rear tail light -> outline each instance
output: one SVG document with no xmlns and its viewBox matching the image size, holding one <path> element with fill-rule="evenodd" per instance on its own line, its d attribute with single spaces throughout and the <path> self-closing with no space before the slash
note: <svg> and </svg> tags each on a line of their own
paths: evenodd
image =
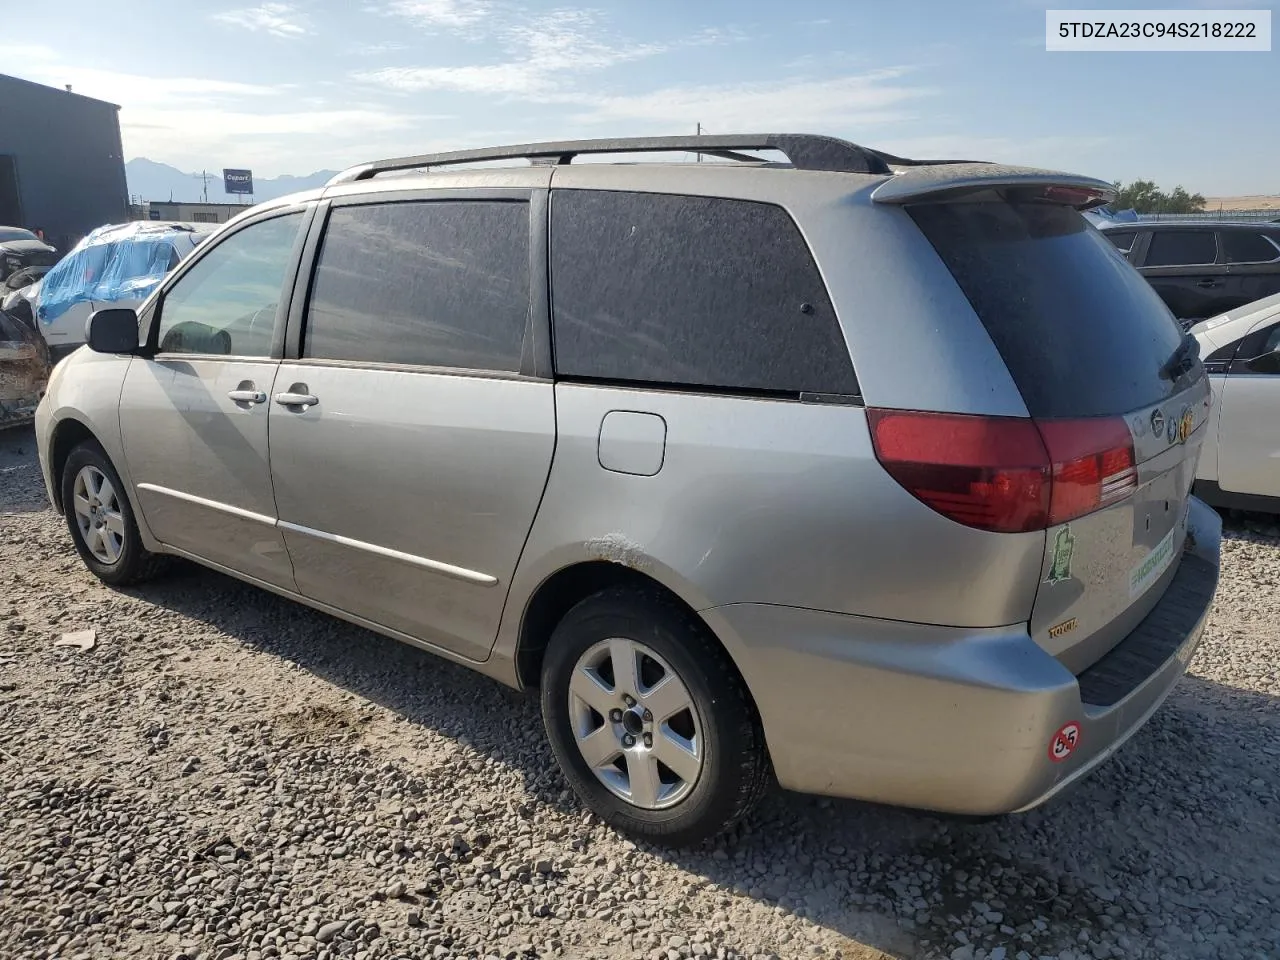
<svg viewBox="0 0 1280 960">
<path fill-rule="evenodd" d="M 1131 436 L 1123 419 L 1038 420 L 939 413 L 869 409 L 868 416 L 877 459 L 900 485 L 936 511 L 964 525 L 996 532 L 1021 532 L 1041 529 L 1079 517 L 1124 498 L 1136 488 L 1137 478 Z"/>
<path fill-rule="evenodd" d="M 1053 479 L 1049 525 L 1055 525 L 1094 511 L 1128 496 L 1137 487 L 1137 475 L 1131 435 L 1123 419 L 1075 419 L 1037 421 L 1052 463 Z"/>
</svg>

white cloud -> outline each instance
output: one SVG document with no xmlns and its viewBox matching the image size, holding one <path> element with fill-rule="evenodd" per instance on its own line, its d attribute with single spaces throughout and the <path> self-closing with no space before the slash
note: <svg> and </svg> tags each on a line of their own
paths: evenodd
<svg viewBox="0 0 1280 960">
<path fill-rule="evenodd" d="M 59 59 L 55 50 L 31 44 L 13 51 L 22 61 L 26 78 L 56 86 L 71 83 L 75 92 L 123 105 L 120 118 L 126 157 L 144 156 L 192 169 L 247 165 L 263 176 L 303 172 L 326 166 L 337 167 L 379 156 L 406 152 L 407 144 L 416 149 L 421 132 L 448 117 L 392 108 L 345 93 L 341 98 L 302 93 L 291 84 L 256 84 L 204 76 L 149 76 L 69 64 Z"/>
<path fill-rule="evenodd" d="M 676 47 L 700 46 L 731 41 L 739 36 L 729 31 L 705 30 L 672 44 L 620 42 L 602 36 L 595 13 L 582 10 L 563 9 L 500 28 L 498 41 L 510 56 L 505 61 L 487 64 L 388 68 L 354 73 L 354 79 L 403 92 L 421 92 L 435 90 L 489 94 L 546 102 L 575 101 L 568 93 L 575 75 L 604 69 L 664 53 Z"/>
<path fill-rule="evenodd" d="M 167 105 L 175 106 L 225 102 L 232 99 L 265 97 L 283 92 L 289 88 L 206 77 L 174 76 L 153 76 L 67 64 L 58 60 L 54 51 L 39 47 L 24 47 L 16 55 L 24 64 L 23 73 L 26 78 L 53 86 L 72 85 L 74 92 L 121 105 L 127 108 Z"/>
<path fill-rule="evenodd" d="M 228 11 L 212 15 L 214 20 L 258 32 L 264 32 L 277 37 L 288 39 L 298 38 L 311 32 L 305 19 L 292 4 L 280 2 L 264 2 L 258 6 Z"/>
<path fill-rule="evenodd" d="M 745 84 L 671 87 L 639 95 L 582 95 L 578 101 L 588 108 L 573 118 L 582 123 L 642 124 L 685 127 L 697 121 L 714 130 L 830 128 L 834 123 L 842 126 L 884 124 L 910 119 L 912 103 L 935 92 L 903 81 L 910 71 L 904 67 L 848 76 L 819 79 L 777 79 Z"/>
<path fill-rule="evenodd" d="M 545 73 L 603 69 L 624 62 L 645 58 L 671 49 L 669 44 L 611 44 L 600 37 L 596 17 L 590 12 L 578 10 L 560 10 L 537 18 L 526 24 L 510 26 L 505 31 L 507 44 L 523 52 L 527 63 Z"/>
<path fill-rule="evenodd" d="M 405 49 L 407 45 L 397 41 L 385 41 L 383 42 L 358 44 L 350 48 L 347 53 L 358 56 L 375 56 L 385 53 L 395 52 Z"/>
<path fill-rule="evenodd" d="M 263 176 L 310 171 L 324 167 L 338 168 L 384 155 L 394 155 L 427 148 L 419 145 L 420 131 L 447 117 L 396 112 L 370 104 L 353 103 L 339 107 L 301 112 L 282 107 L 262 112 L 210 109 L 183 110 L 151 109 L 132 110 L 122 118 L 122 135 L 127 156 L 146 156 L 188 169 L 222 166 L 246 166 Z"/>
<path fill-rule="evenodd" d="M 488 0 L 392 0 L 388 7 L 387 12 L 407 19 L 421 26 L 455 28 L 467 27 L 486 19 L 493 6 Z"/>
<path fill-rule="evenodd" d="M 387 68 L 356 73 L 354 79 L 387 87 L 401 92 L 418 92 L 434 90 L 447 90 L 455 92 L 533 95 L 551 88 L 550 78 L 530 64 L 510 63 L 484 66 L 411 68 Z"/>
</svg>

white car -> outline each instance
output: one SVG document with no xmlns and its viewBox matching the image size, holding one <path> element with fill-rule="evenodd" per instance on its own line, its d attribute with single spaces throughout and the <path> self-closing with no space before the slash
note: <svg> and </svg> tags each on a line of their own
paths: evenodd
<svg viewBox="0 0 1280 960">
<path fill-rule="evenodd" d="M 95 229 L 43 277 L 36 289 L 24 291 L 27 299 L 33 301 L 36 325 L 56 360 L 84 344 L 87 320 L 94 310 L 107 307 L 136 308 L 166 274 L 184 258 L 214 229 L 214 225 L 140 221 Z"/>
<path fill-rule="evenodd" d="M 1190 330 L 1200 344 L 1200 353 L 1210 377 L 1215 397 L 1197 477 L 1195 494 L 1215 506 L 1280 513 L 1280 293 L 1203 321 Z"/>
</svg>

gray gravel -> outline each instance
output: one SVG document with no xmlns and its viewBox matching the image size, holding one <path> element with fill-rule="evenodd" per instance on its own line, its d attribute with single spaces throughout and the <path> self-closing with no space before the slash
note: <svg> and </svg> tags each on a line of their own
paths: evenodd
<svg viewBox="0 0 1280 960">
<path fill-rule="evenodd" d="M 985 825 L 777 793 L 724 846 L 676 855 L 639 847 L 610 832 L 575 803 L 549 757 L 534 701 L 459 668 L 212 573 L 189 567 L 139 590 L 110 591 L 85 572 L 40 487 L 30 430 L 0 434 L 0 799 L 0 957 L 141 957 L 257 960 L 261 958 L 804 957 L 1104 960 L 1108 958 L 1275 958 L 1280 956 L 1280 533 L 1267 522 L 1232 525 L 1218 606 L 1191 673 L 1149 725 L 1098 775 L 1050 807 Z M 63 634 L 94 630 L 93 649 L 56 646 Z"/>
</svg>

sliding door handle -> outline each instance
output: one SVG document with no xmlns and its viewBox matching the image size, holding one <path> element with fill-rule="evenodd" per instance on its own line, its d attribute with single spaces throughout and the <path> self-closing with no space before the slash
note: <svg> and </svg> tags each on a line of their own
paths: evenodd
<svg viewBox="0 0 1280 960">
<path fill-rule="evenodd" d="M 283 392 L 275 395 L 274 400 L 276 403 L 287 407 L 308 407 L 319 403 L 319 399 L 315 396 L 307 393 L 297 392 Z"/>
</svg>

